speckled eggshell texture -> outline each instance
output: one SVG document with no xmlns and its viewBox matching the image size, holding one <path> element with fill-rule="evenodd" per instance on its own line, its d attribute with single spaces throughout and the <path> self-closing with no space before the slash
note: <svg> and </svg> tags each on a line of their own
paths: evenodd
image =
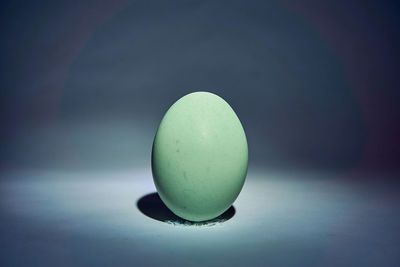
<svg viewBox="0 0 400 267">
<path fill-rule="evenodd" d="M 154 139 L 152 154 L 152 169 L 154 182 L 161 199 L 171 211 L 180 217 L 190 221 L 203 221 L 212 219 L 220 215 L 230 207 L 240 193 L 246 177 L 248 165 L 248 147 L 245 132 L 239 119 L 228 103 L 217 95 L 207 92 L 194 92 L 181 98 L 172 105 L 162 119 Z"/>
</svg>

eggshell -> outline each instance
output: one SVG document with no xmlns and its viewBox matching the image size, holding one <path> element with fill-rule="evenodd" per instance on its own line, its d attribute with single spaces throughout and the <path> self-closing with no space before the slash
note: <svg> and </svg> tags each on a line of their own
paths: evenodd
<svg viewBox="0 0 400 267">
<path fill-rule="evenodd" d="M 202 221 L 212 219 L 220 215 L 228 209 L 238 196 L 243 186 L 246 177 L 248 166 L 248 148 L 246 136 L 240 120 L 227 102 L 217 95 L 207 92 L 194 92 L 181 98 L 172 105 L 164 116 L 159 126 L 154 140 L 152 152 L 152 169 L 154 182 L 160 197 L 167 207 L 174 213 L 180 217 L 190 221 Z"/>
</svg>

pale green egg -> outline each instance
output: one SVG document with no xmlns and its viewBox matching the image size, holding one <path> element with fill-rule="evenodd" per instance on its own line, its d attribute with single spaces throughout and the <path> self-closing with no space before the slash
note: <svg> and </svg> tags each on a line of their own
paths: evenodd
<svg viewBox="0 0 400 267">
<path fill-rule="evenodd" d="M 248 147 L 245 132 L 239 119 L 228 103 L 217 95 L 207 92 L 195 92 L 182 97 L 171 106 L 164 116 L 159 126 L 154 140 L 152 154 L 152 169 L 154 182 L 161 199 L 171 211 L 180 217 L 192 221 L 202 221 L 212 219 L 220 215 L 229 208 L 238 196 L 243 186 L 246 177 L 248 165 Z"/>
</svg>

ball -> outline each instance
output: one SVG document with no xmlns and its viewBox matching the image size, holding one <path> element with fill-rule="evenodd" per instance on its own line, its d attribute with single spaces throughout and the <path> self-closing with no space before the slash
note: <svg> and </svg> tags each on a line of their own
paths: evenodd
<svg viewBox="0 0 400 267">
<path fill-rule="evenodd" d="M 248 166 L 248 148 L 246 136 L 242 125 L 236 114 L 227 102 L 217 95 L 207 92 L 194 92 L 179 99 L 171 106 L 164 116 L 158 128 L 154 139 L 152 151 L 152 167 L 153 179 L 160 198 L 171 211 L 178 216 L 190 221 L 203 221 L 212 219 L 224 213 L 232 204 L 238 196 L 243 186 L 246 177 Z"/>
</svg>

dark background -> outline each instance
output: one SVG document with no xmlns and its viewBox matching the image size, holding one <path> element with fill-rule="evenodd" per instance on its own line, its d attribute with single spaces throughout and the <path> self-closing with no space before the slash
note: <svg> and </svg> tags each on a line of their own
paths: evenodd
<svg viewBox="0 0 400 267">
<path fill-rule="evenodd" d="M 172 103 L 187 93 L 203 90 L 218 94 L 231 104 L 244 124 L 250 147 L 250 163 L 265 166 L 291 168 L 297 167 L 343 169 L 353 168 L 391 170 L 399 168 L 399 78 L 399 5 L 392 1 L 228 1 L 52 1 L 12 1 L 1 4 L 1 106 L 1 168 L 119 168 L 148 163 L 148 153 L 155 130 L 163 114 Z"/>
<path fill-rule="evenodd" d="M 149 168 L 152 141 L 159 122 L 170 105 L 184 95 L 194 91 L 210 91 L 224 98 L 237 113 L 245 129 L 249 145 L 250 169 L 265 168 L 279 171 L 296 170 L 328 171 L 346 179 L 361 180 L 359 173 L 377 174 L 368 176 L 369 180 L 389 181 L 398 180 L 400 167 L 400 81 L 399 77 L 400 61 L 400 4 L 396 1 L 286 1 L 117 1 L 2 1 L 0 8 L 0 161 L 1 180 L 11 180 L 9 173 L 16 170 L 57 171 L 109 171 L 133 168 Z M 393 208 L 397 206 L 400 191 L 397 184 L 391 192 Z M 399 251 L 398 241 L 389 246 L 391 251 Z M 3 218 L 8 207 L 3 204 Z M 34 179 L 30 175 L 19 179 Z"/>
</svg>

